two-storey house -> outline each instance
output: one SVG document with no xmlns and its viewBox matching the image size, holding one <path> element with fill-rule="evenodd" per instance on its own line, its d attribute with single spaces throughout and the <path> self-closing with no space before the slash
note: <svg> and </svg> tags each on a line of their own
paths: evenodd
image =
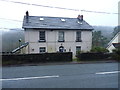
<svg viewBox="0 0 120 90">
<path fill-rule="evenodd" d="M 49 52 L 47 53 L 54 52 L 73 52 L 73 56 L 75 56 L 78 51 L 82 51 L 85 52 L 90 51 L 92 44 L 92 32 L 93 28 L 84 20 L 83 19 L 83 15 L 78 15 L 78 17 L 76 18 L 57 17 L 37 16 L 29 16 L 28 10 L 26 13 L 26 16 L 24 16 L 23 25 L 23 27 L 25 31 L 25 42 L 29 42 L 28 48 L 26 49 L 26 53 L 40 53 Z"/>
</svg>

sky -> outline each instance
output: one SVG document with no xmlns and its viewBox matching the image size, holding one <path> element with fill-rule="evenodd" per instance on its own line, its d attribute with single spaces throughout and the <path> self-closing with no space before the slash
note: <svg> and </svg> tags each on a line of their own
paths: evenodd
<svg viewBox="0 0 120 90">
<path fill-rule="evenodd" d="M 118 4 L 119 0 L 0 0 L 0 29 L 3 28 L 22 28 L 22 23 L 24 15 L 27 10 L 29 11 L 29 15 L 32 16 L 45 16 L 60 17 L 64 17 L 77 18 L 77 17 L 79 14 L 84 16 L 84 20 L 90 24 L 90 25 L 111 26 L 117 26 L 118 24 L 118 14 L 113 14 L 114 13 L 118 13 Z M 80 11 L 75 11 L 62 9 L 50 8 L 38 6 L 28 5 L 16 3 L 8 2 L 10 1 L 23 2 L 25 3 L 36 4 L 50 6 L 57 7 L 68 8 L 75 9 L 79 9 Z M 82 10 L 92 11 L 103 12 L 108 12 L 113 13 L 111 14 L 99 13 L 89 12 L 81 11 Z"/>
</svg>

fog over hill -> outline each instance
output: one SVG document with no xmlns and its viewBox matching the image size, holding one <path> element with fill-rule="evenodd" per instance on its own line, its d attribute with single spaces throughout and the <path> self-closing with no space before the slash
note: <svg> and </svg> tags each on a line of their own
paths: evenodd
<svg viewBox="0 0 120 90">
<path fill-rule="evenodd" d="M 21 29 L 0 30 L 1 32 L 0 33 L 2 33 L 2 52 L 11 52 L 14 49 L 18 47 L 19 47 L 19 39 L 21 39 L 23 41 L 21 42 L 22 45 L 24 43 L 24 30 Z M 1 35 L 1 34 L 0 35 Z"/>
<path fill-rule="evenodd" d="M 115 27 L 111 26 L 93 26 L 94 30 L 92 31 L 101 31 L 103 36 L 107 38 L 108 40 L 112 40 L 111 39 L 113 36 L 113 32 Z"/>
<path fill-rule="evenodd" d="M 0 33 L 0 37 L 2 34 L 2 51 L 5 52 L 10 52 L 16 48 L 19 47 L 19 39 L 22 39 L 21 45 L 22 44 L 24 43 L 24 30 L 17 28 L 13 28 L 15 29 L 6 30 L 2 30 L 1 28 Z M 101 31 L 103 36 L 107 37 L 109 40 L 110 40 L 112 36 L 112 32 L 114 31 L 114 27 L 104 26 L 93 26 L 94 29 L 93 32 L 96 31 Z"/>
</svg>

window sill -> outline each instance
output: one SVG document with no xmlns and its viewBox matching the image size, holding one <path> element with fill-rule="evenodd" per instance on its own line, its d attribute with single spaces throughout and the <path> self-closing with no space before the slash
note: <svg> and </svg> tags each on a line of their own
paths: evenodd
<svg viewBox="0 0 120 90">
<path fill-rule="evenodd" d="M 82 40 L 76 40 L 76 42 L 82 42 Z"/>
<path fill-rule="evenodd" d="M 46 40 L 38 40 L 38 42 L 46 42 Z"/>
<path fill-rule="evenodd" d="M 57 42 L 66 42 L 64 40 L 62 41 L 57 40 L 59 41 Z"/>
</svg>

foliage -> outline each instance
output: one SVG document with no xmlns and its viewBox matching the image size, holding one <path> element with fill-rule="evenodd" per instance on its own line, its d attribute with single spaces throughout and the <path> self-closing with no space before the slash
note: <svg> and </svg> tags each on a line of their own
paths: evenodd
<svg viewBox="0 0 120 90">
<path fill-rule="evenodd" d="M 104 53 L 109 52 L 106 48 L 100 47 L 93 47 L 91 50 L 91 52 L 100 53 Z"/>
<path fill-rule="evenodd" d="M 84 51 L 77 51 L 76 53 L 76 57 L 80 55 L 82 53 L 84 53 Z"/>
<path fill-rule="evenodd" d="M 73 59 L 73 62 L 75 62 L 79 61 L 77 57 Z"/>
<path fill-rule="evenodd" d="M 105 47 L 109 41 L 108 42 L 107 38 L 102 35 L 101 31 L 94 31 L 93 33 L 92 42 L 93 40 L 92 45 L 94 47 L 98 46 L 101 47 Z"/>
<path fill-rule="evenodd" d="M 113 50 L 113 59 L 115 59 L 119 61 L 120 61 L 120 47 L 118 48 Z"/>
<path fill-rule="evenodd" d="M 113 38 L 119 31 L 120 33 L 120 26 L 116 26 L 114 29 L 113 34 Z"/>
</svg>

